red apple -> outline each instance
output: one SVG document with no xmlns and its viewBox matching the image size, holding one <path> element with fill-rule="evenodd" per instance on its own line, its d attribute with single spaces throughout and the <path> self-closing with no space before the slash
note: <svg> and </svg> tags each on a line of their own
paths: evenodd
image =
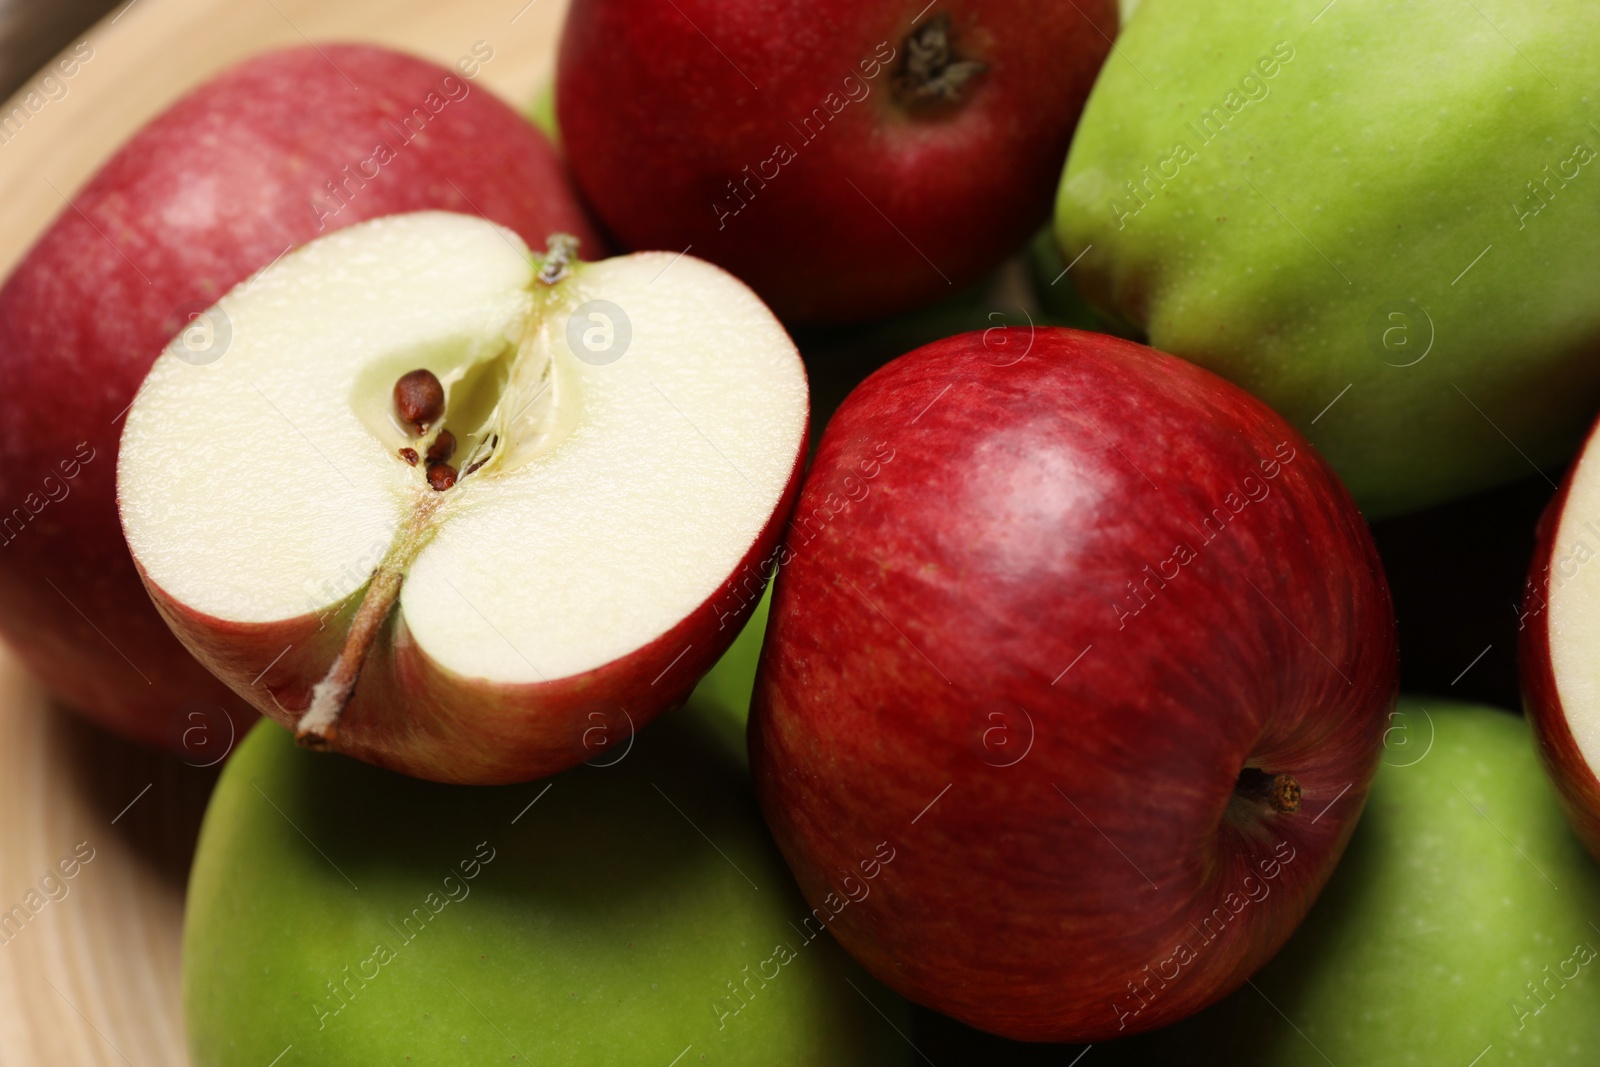
<svg viewBox="0 0 1600 1067">
<path fill-rule="evenodd" d="M 157 360 L 126 417 L 118 465 L 118 500 L 129 550 L 161 613 L 195 655 L 260 710 L 294 729 L 303 742 L 432 780 L 486 784 L 540 778 L 593 757 L 684 698 L 737 635 L 797 492 L 809 413 L 806 375 L 796 348 L 774 315 L 735 277 L 694 257 L 655 252 L 580 263 L 559 236 L 548 255 L 533 254 L 512 232 L 470 215 L 423 211 L 368 221 L 309 243 L 226 295 L 212 314 L 231 323 L 232 345 L 215 361 L 195 367 L 178 339 Z"/>
<path fill-rule="evenodd" d="M 1545 770 L 1553 782 L 1570 824 L 1591 854 L 1600 859 L 1600 673 L 1596 667 L 1600 636 L 1600 526 L 1600 427 L 1597 423 L 1541 517 L 1520 615 L 1518 654 L 1523 700 Z"/>
<path fill-rule="evenodd" d="M 1396 635 L 1386 583 L 1366 526 L 1341 484 L 1297 432 L 1260 402 L 1205 370 L 1130 342 L 1061 328 L 959 335 L 917 350 L 875 373 L 848 398 L 826 430 L 788 533 L 756 689 L 749 739 L 759 796 L 774 833 L 822 924 L 877 976 L 910 998 L 980 1028 L 1021 1040 L 1096 1041 L 1173 1022 L 1224 996 L 1268 960 L 1300 922 L 1337 861 L 1362 808 L 1397 687 Z"/>
<path fill-rule="evenodd" d="M 628 247 L 691 251 L 727 268 L 751 284 L 787 321 L 840 322 L 887 315 L 956 292 L 1014 253 L 1047 218 L 1074 125 L 1118 25 L 1113 1 L 960 0 L 938 5 L 830 0 L 807 4 L 756 4 L 724 0 L 687 0 L 666 4 L 624 0 L 575 0 L 568 14 L 557 65 L 556 110 L 569 159 L 580 186 L 606 226 Z"/>
<path fill-rule="evenodd" d="M 592 257 L 596 246 L 555 155 L 542 135 L 472 79 L 493 52 L 481 47 L 452 70 L 375 48 L 326 45 L 261 55 L 193 91 L 135 135 L 73 199 L 0 291 L 0 569 L 0 632 L 47 687 L 118 733 L 153 744 L 182 748 L 196 702 L 221 703 L 240 715 L 244 706 L 183 650 L 151 607 L 123 543 L 114 500 L 116 455 L 122 415 L 165 342 L 184 329 L 199 362 L 226 347 L 228 326 L 201 314 L 226 291 L 297 244 L 369 217 L 429 207 L 484 214 L 541 247 L 549 231 L 576 233 Z"/>
</svg>

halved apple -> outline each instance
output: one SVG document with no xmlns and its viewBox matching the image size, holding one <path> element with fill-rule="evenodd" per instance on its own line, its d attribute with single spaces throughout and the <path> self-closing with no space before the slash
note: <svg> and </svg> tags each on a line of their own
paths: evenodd
<svg viewBox="0 0 1600 1067">
<path fill-rule="evenodd" d="M 805 372 L 795 347 L 773 314 L 733 276 L 689 256 L 650 252 L 583 264 L 566 238 L 536 256 L 512 232 L 478 218 L 433 211 L 371 220 L 312 242 L 225 296 L 206 319 L 232 332 L 221 358 L 197 363 L 180 337 L 159 357 L 128 413 L 118 465 L 119 508 L 132 555 L 158 608 L 183 643 L 227 684 L 312 746 L 331 748 L 422 778 L 477 783 L 529 780 L 594 757 L 685 696 L 731 641 L 756 598 L 798 483 L 809 412 Z"/>
<path fill-rule="evenodd" d="M 1537 741 L 1540 758 L 1555 787 L 1573 829 L 1592 855 L 1600 860 L 1600 424 L 1596 425 L 1541 518 L 1519 621 L 1519 663 L 1525 709 Z"/>
</svg>

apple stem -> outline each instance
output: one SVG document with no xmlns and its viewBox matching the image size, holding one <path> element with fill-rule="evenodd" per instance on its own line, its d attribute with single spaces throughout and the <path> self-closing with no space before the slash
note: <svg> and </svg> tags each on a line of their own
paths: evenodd
<svg viewBox="0 0 1600 1067">
<path fill-rule="evenodd" d="M 569 272 L 571 264 L 575 260 L 579 242 L 577 238 L 569 234 L 555 233 L 547 237 L 547 252 L 537 278 L 545 286 L 554 286 L 564 279 Z"/>
<path fill-rule="evenodd" d="M 409 523 L 398 531 L 393 546 L 373 573 L 338 654 L 326 675 L 312 689 L 312 699 L 295 726 L 296 742 L 315 750 L 329 750 L 335 746 L 340 718 L 354 690 L 367 655 L 393 609 L 410 565 L 432 537 L 437 525 L 430 521 L 435 510 L 440 506 L 441 498 L 430 493 L 420 498 Z"/>
<path fill-rule="evenodd" d="M 1301 798 L 1301 786 L 1293 776 L 1286 773 L 1270 774 L 1258 768 L 1247 766 L 1240 772 L 1234 792 L 1246 799 L 1265 804 L 1277 813 L 1291 813 L 1299 809 Z"/>
<path fill-rule="evenodd" d="M 904 60 L 894 82 L 896 98 L 901 105 L 910 109 L 949 105 L 961 101 L 969 81 L 985 72 L 987 68 L 983 62 L 958 57 L 953 42 L 948 12 L 940 12 L 936 17 L 908 34 L 904 41 Z"/>
</svg>

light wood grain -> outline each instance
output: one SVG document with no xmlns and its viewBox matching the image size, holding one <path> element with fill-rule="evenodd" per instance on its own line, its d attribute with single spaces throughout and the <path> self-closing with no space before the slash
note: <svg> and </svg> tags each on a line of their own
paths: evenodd
<svg viewBox="0 0 1600 1067">
<path fill-rule="evenodd" d="M 57 707 L 0 648 L 0 1067 L 100 1065 L 142 1067 L 186 1063 L 179 1003 L 182 897 L 195 835 L 216 772 L 118 742 Z M 187 89 L 246 56 L 284 45 L 341 40 L 385 44 L 449 63 L 483 40 L 496 51 L 482 82 L 518 107 L 527 102 L 550 71 L 564 0 L 366 0 L 133 0 L 85 35 L 94 55 L 67 83 L 67 94 L 44 105 L 0 151 L 0 275 L 8 272 L 73 194 L 128 135 Z M 94 854 L 71 879 L 41 883 L 80 845 Z M 14 933 L 3 924 L 6 911 L 39 906 Z M 38 82 L 31 78 L 0 113 L 8 113 Z"/>
</svg>

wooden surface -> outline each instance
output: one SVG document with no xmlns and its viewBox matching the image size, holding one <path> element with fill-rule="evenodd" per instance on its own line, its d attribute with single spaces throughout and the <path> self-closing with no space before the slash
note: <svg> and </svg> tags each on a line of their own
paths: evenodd
<svg viewBox="0 0 1600 1067">
<path fill-rule="evenodd" d="M 142 1067 L 187 1063 L 179 1005 L 182 899 L 193 842 L 215 772 L 118 742 L 54 705 L 0 647 L 0 1067 L 115 1065 Z M 357 40 L 393 46 L 450 64 L 482 39 L 496 50 L 482 81 L 515 105 L 527 103 L 550 70 L 563 0 L 359 0 L 132 0 L 86 32 L 94 57 L 0 151 L 0 273 L 6 274 L 74 193 L 126 137 L 184 91 L 246 55 L 303 41 Z M 75 853 L 93 857 L 62 879 L 57 865 Z M 18 906 L 29 916 L 18 928 L 4 925 L 5 914 Z M 39 82 L 30 77 L 2 114 Z"/>
<path fill-rule="evenodd" d="M 35 75 L 37 69 L 67 44 L 81 39 L 85 30 L 98 20 L 121 5 L 114 0 L 0 0 L 0 98 L 8 97 Z"/>
</svg>

